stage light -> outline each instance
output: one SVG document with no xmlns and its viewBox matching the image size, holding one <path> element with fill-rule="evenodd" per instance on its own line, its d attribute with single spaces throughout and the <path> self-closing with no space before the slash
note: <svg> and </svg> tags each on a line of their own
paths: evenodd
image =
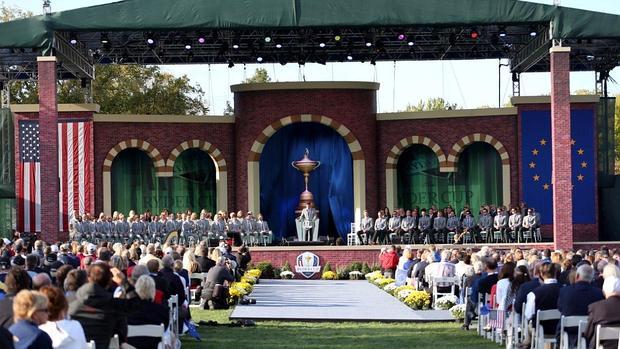
<svg viewBox="0 0 620 349">
<path fill-rule="evenodd" d="M 265 36 L 264 39 L 265 43 L 271 43 L 272 39 L 271 36 L 267 35 L 269 36 Z"/>
<path fill-rule="evenodd" d="M 240 45 L 237 43 L 233 43 L 232 47 L 234 48 L 232 49 L 239 49 Z"/>
<path fill-rule="evenodd" d="M 239 34 L 235 34 L 234 39 L 232 41 L 232 48 L 236 50 L 240 48 L 241 39 Z"/>
<path fill-rule="evenodd" d="M 367 34 L 365 40 L 365 45 L 366 47 L 370 47 L 374 44 L 375 40 L 375 34 L 371 32 Z"/>
<path fill-rule="evenodd" d="M 499 29 L 498 36 L 501 38 L 505 38 L 507 35 L 507 33 L 504 27 L 500 27 Z"/>
<path fill-rule="evenodd" d="M 279 40 L 275 40 L 274 43 L 275 41 L 275 45 L 276 49 L 281 49 L 283 46 L 281 41 Z"/>
<path fill-rule="evenodd" d="M 263 62 L 263 57 L 259 55 L 258 57 L 257 55 L 256 61 L 260 63 Z"/>
<path fill-rule="evenodd" d="M 588 61 L 593 61 L 595 58 L 595 56 L 591 55 L 587 55 L 586 58 Z"/>
<path fill-rule="evenodd" d="M 199 36 L 197 40 L 199 44 L 205 44 L 206 40 L 206 38 L 205 37 L 201 35 L 202 36 Z"/>
<path fill-rule="evenodd" d="M 529 34 L 532 38 L 533 37 L 537 36 L 537 31 L 535 27 L 530 27 L 529 30 Z"/>
<path fill-rule="evenodd" d="M 146 37 L 146 43 L 149 47 L 150 48 L 154 48 L 156 45 L 156 41 L 152 33 L 148 33 Z"/>
<path fill-rule="evenodd" d="M 69 41 L 71 45 L 76 45 L 78 41 L 76 36 L 75 34 L 71 34 L 70 37 Z"/>
<path fill-rule="evenodd" d="M 109 43 L 109 38 L 107 33 L 102 33 L 100 37 L 100 40 L 101 44 L 106 45 L 110 44 Z"/>
<path fill-rule="evenodd" d="M 335 30 L 334 33 L 334 41 L 339 42 L 342 40 L 342 36 L 340 31 L 339 30 Z"/>
<path fill-rule="evenodd" d="M 352 61 L 353 60 L 353 56 L 352 53 L 348 52 L 350 53 L 347 53 L 346 59 L 349 61 Z"/>
<path fill-rule="evenodd" d="M 401 41 L 406 41 L 407 39 L 407 35 L 403 32 L 398 32 L 397 37 L 398 40 Z"/>
<path fill-rule="evenodd" d="M 411 47 L 412 46 L 414 46 L 415 42 L 412 40 L 408 40 L 407 45 Z"/>
<path fill-rule="evenodd" d="M 325 48 L 326 46 L 326 44 L 322 39 L 319 43 L 319 47 L 321 48 Z"/>
<path fill-rule="evenodd" d="M 187 41 L 184 46 L 186 50 L 190 50 L 192 49 L 192 45 L 191 44 L 189 41 Z"/>
<path fill-rule="evenodd" d="M 479 38 L 480 34 L 476 29 L 472 29 L 470 33 L 470 37 L 475 40 Z"/>
</svg>

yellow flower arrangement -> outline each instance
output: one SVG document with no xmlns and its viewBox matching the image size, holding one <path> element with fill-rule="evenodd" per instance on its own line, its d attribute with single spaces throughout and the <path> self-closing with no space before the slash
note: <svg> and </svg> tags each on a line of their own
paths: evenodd
<svg viewBox="0 0 620 349">
<path fill-rule="evenodd" d="M 372 282 L 379 278 L 381 278 L 383 277 L 382 273 L 379 270 L 369 273 L 366 274 L 365 277 L 368 281 Z"/>
<path fill-rule="evenodd" d="M 335 280 L 338 278 L 336 273 L 332 271 L 327 271 L 322 274 L 322 279 L 327 280 Z"/>
<path fill-rule="evenodd" d="M 246 294 L 244 290 L 240 288 L 236 287 L 230 287 L 229 290 L 229 294 L 231 298 L 239 298 Z"/>
<path fill-rule="evenodd" d="M 396 281 L 392 278 L 381 278 L 374 281 L 375 285 L 376 285 L 381 288 L 382 288 L 391 283 L 395 282 Z"/>
<path fill-rule="evenodd" d="M 399 287 L 395 289 L 393 293 L 396 295 L 401 291 L 406 290 L 410 290 L 412 291 L 416 290 L 413 286 L 409 285 L 402 285 L 404 286 L 399 286 Z"/>
<path fill-rule="evenodd" d="M 251 269 L 247 271 L 246 271 L 245 275 L 253 277 L 257 279 L 260 278 L 261 274 L 261 270 L 257 269 Z"/>
<path fill-rule="evenodd" d="M 404 299 L 404 303 L 412 308 L 417 310 L 426 309 L 430 308 L 431 298 L 430 294 L 425 291 L 413 291 Z"/>
<path fill-rule="evenodd" d="M 241 282 L 245 282 L 250 284 L 253 285 L 257 282 L 257 278 L 253 277 L 254 276 L 244 275 L 246 276 L 242 276 L 240 280 Z"/>
</svg>

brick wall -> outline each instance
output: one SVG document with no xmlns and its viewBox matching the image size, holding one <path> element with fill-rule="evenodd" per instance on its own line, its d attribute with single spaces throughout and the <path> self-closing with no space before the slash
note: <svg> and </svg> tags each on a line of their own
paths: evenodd
<svg viewBox="0 0 620 349">
<path fill-rule="evenodd" d="M 372 212 L 377 210 L 377 171 L 379 167 L 376 163 L 376 96 L 375 91 L 363 90 L 274 90 L 270 91 L 235 92 L 236 138 L 236 161 L 235 166 L 237 177 L 236 201 L 240 209 L 247 209 L 247 163 L 252 144 L 267 126 L 273 122 L 290 115 L 301 114 L 324 115 L 337 121 L 350 129 L 360 143 L 366 160 L 366 181 L 367 185 L 366 200 L 367 208 Z"/>
<path fill-rule="evenodd" d="M 229 209 L 236 208 L 234 195 L 236 188 L 235 184 L 234 165 L 235 160 L 234 153 L 234 124 L 210 124 L 202 123 L 198 124 L 174 123 L 175 118 L 171 117 L 170 123 L 130 123 L 100 122 L 94 124 L 94 166 L 96 187 L 95 192 L 95 209 L 97 213 L 103 210 L 103 184 L 102 174 L 104 161 L 108 151 L 121 141 L 132 139 L 140 139 L 148 142 L 158 150 L 166 160 L 171 151 L 184 141 L 195 139 L 203 140 L 211 143 L 221 151 L 227 163 L 228 195 L 228 203 Z"/>
<path fill-rule="evenodd" d="M 479 117 L 453 118 L 381 121 L 377 123 L 378 133 L 378 155 L 379 206 L 384 208 L 386 199 L 385 176 L 385 163 L 391 148 L 404 137 L 423 136 L 430 138 L 439 145 L 447 156 L 455 143 L 465 136 L 477 133 L 484 133 L 492 136 L 503 144 L 509 154 L 511 170 L 511 200 L 513 204 L 518 202 L 519 195 L 518 186 L 517 131 L 517 118 L 513 116 L 483 116 Z"/>
</svg>

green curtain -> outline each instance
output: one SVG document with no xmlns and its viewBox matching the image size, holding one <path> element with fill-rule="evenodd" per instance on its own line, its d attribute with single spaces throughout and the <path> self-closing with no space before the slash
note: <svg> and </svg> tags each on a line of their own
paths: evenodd
<svg viewBox="0 0 620 349">
<path fill-rule="evenodd" d="M 126 214 L 132 209 L 138 212 L 143 212 L 148 209 L 155 211 L 159 210 L 157 197 L 158 191 L 158 183 L 152 160 L 144 151 L 138 149 L 130 148 L 122 151 L 117 155 L 112 164 L 111 172 L 112 190 L 112 209 Z"/>
<path fill-rule="evenodd" d="M 477 214 L 480 206 L 484 204 L 490 204 L 499 205 L 503 204 L 502 199 L 502 170 L 501 159 L 496 149 L 488 143 L 482 142 L 476 142 L 466 147 L 459 157 L 458 168 L 455 178 L 454 190 L 457 207 L 460 208 L 465 204 L 469 204 L 473 214 Z"/>
<path fill-rule="evenodd" d="M 175 162 L 173 171 L 174 175 L 171 179 L 167 179 L 165 187 L 163 191 L 167 199 L 167 203 L 166 207 L 174 212 L 185 211 L 189 209 L 195 212 L 205 209 L 212 212 L 216 212 L 216 171 L 213 159 L 205 152 L 199 149 L 187 149 L 181 153 Z"/>
<path fill-rule="evenodd" d="M 435 205 L 439 207 L 444 207 L 451 203 L 451 195 L 450 190 L 452 179 L 452 173 L 443 173 L 439 172 L 439 163 L 436 155 L 429 147 L 419 144 L 411 146 L 404 151 L 399 158 L 397 165 L 397 183 L 398 203 L 399 207 L 410 208 L 418 207 L 421 208 L 427 208 Z"/>
<path fill-rule="evenodd" d="M 499 154 L 491 145 L 481 142 L 477 142 L 468 146 L 459 157 L 458 169 L 457 173 L 445 173 L 439 172 L 439 164 L 436 154 L 428 147 L 424 145 L 412 145 L 403 152 L 399 158 L 397 165 L 397 182 L 398 206 L 405 208 L 427 208 L 434 205 L 440 208 L 450 205 L 458 209 L 462 208 L 465 204 L 469 204 L 475 214 L 479 206 L 483 204 L 502 204 L 502 175 L 501 160 Z"/>
</svg>

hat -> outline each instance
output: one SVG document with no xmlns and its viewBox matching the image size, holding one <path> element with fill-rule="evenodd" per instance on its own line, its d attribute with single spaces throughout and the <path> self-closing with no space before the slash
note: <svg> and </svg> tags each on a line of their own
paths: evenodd
<svg viewBox="0 0 620 349">
<path fill-rule="evenodd" d="M 602 289 L 604 293 L 608 296 L 611 294 L 620 294 L 620 278 L 614 276 L 610 276 L 606 278 L 605 278 Z"/>
<path fill-rule="evenodd" d="M 22 266 L 22 268 L 25 264 L 25 259 L 20 255 L 18 255 L 13 258 L 12 264 L 16 266 Z"/>
<path fill-rule="evenodd" d="M 57 253 L 59 250 L 58 246 L 59 245 L 53 244 L 49 247 L 51 248 L 51 252 L 53 253 Z"/>
</svg>

